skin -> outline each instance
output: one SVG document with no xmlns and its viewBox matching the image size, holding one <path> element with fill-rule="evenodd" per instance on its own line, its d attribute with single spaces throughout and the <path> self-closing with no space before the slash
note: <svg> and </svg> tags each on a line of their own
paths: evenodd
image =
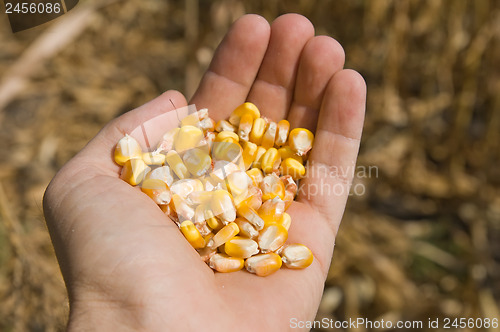
<svg viewBox="0 0 500 332">
<path fill-rule="evenodd" d="M 262 278 L 244 271 L 232 273 L 215 273 L 202 262 L 177 228 L 146 195 L 119 179 L 120 167 L 113 162 L 112 155 L 117 141 L 145 121 L 174 108 L 170 100 L 178 107 L 186 105 L 186 99 L 177 91 L 168 91 L 148 103 L 113 120 L 80 152 L 61 169 L 49 185 L 44 198 L 44 210 L 47 223 L 68 291 L 70 303 L 68 330 L 95 331 L 224 330 L 238 329 L 279 331 L 289 329 L 291 317 L 301 321 L 314 319 L 320 300 L 332 256 L 335 238 L 343 213 L 358 151 L 365 111 L 366 87 L 363 78 L 355 71 L 343 69 L 344 53 L 340 44 L 330 37 L 314 35 L 314 27 L 304 16 L 289 13 L 278 18 L 270 25 L 261 16 L 247 15 L 235 22 L 222 42 L 190 103 L 195 103 L 198 109 L 206 107 L 215 120 L 227 118 L 234 108 L 246 101 L 255 102 L 263 115 L 275 120 L 287 118 L 293 127 L 305 127 L 315 132 L 314 147 L 309 157 L 308 176 L 302 180 L 298 198 L 289 209 L 292 219 L 288 243 L 305 243 L 315 255 L 312 265 L 304 270 L 281 269 L 273 275 Z M 329 192 L 324 188 L 337 188 Z"/>
</svg>

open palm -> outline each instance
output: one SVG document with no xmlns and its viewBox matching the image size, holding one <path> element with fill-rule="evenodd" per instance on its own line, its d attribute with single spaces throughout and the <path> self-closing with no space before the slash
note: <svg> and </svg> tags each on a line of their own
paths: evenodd
<svg viewBox="0 0 500 332">
<path fill-rule="evenodd" d="M 64 166 L 51 183 L 44 198 L 44 208 L 47 222 L 67 286 L 71 305 L 69 329 L 114 330 L 258 330 L 284 330 L 290 327 L 290 320 L 294 318 L 301 321 L 313 319 L 318 307 L 332 254 L 336 233 L 342 217 L 359 146 L 365 107 L 365 83 L 359 74 L 350 70 L 343 70 L 344 54 L 340 45 L 330 37 L 314 35 L 314 28 L 308 20 L 299 15 L 289 14 L 277 18 L 271 26 L 261 17 L 247 14 L 234 24 L 219 47 L 191 102 L 199 109 L 207 107 L 215 120 L 226 118 L 235 107 L 246 101 L 255 102 L 263 115 L 276 121 L 287 117 L 293 127 L 305 127 L 315 132 L 315 143 L 308 162 L 308 176 L 302 180 L 298 198 L 288 211 L 292 217 L 292 225 L 289 231 L 289 243 L 300 242 L 311 248 L 316 260 L 305 270 L 290 270 L 283 268 L 269 277 L 261 278 L 244 271 L 232 273 L 215 273 L 201 261 L 197 253 L 182 236 L 177 226 L 166 217 L 151 199 L 119 178 L 119 167 L 113 162 L 112 154 L 116 141 L 148 120 L 173 109 L 171 101 L 178 107 L 186 105 L 184 97 L 176 91 L 168 91 L 152 101 L 112 121 L 76 156 Z M 149 139 L 159 140 L 163 123 L 155 123 L 158 129 Z"/>
</svg>

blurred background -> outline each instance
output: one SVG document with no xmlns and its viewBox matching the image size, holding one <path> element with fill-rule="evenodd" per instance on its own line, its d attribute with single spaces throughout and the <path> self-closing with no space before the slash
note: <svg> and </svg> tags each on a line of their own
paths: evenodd
<svg viewBox="0 0 500 332">
<path fill-rule="evenodd" d="M 145 0 L 113 1 L 81 0 L 79 5 L 67 15 L 40 27 L 12 35 L 5 13 L 0 14 L 0 331 L 59 331 L 64 329 L 68 308 L 64 286 L 44 222 L 41 204 L 44 189 L 60 167 L 77 152 L 111 119 L 148 101 L 167 89 L 178 89 L 190 97 L 230 23 L 245 13 L 258 13 L 270 21 L 285 12 L 298 12 L 308 17 L 315 25 L 317 34 L 327 34 L 337 39 L 346 50 L 346 67 L 355 69 L 365 77 L 368 87 L 367 115 L 358 165 L 372 170 L 358 173 L 339 234 L 332 264 L 317 318 L 347 319 L 361 317 L 373 320 L 419 320 L 427 322 L 429 318 L 481 317 L 500 318 L 500 169 L 499 165 L 500 119 L 500 2 L 492 0 L 381 0 L 363 1 L 197 0 L 179 1 Z"/>
</svg>

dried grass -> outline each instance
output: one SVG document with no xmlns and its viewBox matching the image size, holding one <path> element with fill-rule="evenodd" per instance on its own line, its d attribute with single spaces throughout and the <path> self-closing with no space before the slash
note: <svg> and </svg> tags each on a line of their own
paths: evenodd
<svg viewBox="0 0 500 332">
<path fill-rule="evenodd" d="M 0 95 L 3 102 L 0 113 L 0 329 L 7 331 L 62 330 L 67 313 L 66 297 L 63 284 L 44 224 L 41 208 L 43 190 L 57 170 L 87 142 L 110 119 L 145 102 L 167 89 L 179 89 L 190 95 L 229 24 L 245 12 L 259 13 L 270 20 L 284 12 L 299 12 L 309 17 L 320 34 L 329 34 L 341 42 L 346 50 L 347 67 L 361 71 L 368 84 L 368 107 L 359 165 L 379 167 L 377 176 L 357 178 L 355 183 L 366 186 L 365 194 L 351 196 L 339 235 L 333 261 L 318 318 L 346 319 L 355 317 L 426 320 L 430 317 L 498 317 L 500 237 L 500 175 L 499 171 L 500 113 L 500 5 L 495 1 L 409 0 L 339 1 L 263 1 L 243 2 L 234 0 L 204 1 L 176 1 L 134 0 L 103 5 L 91 0 L 83 1 L 74 9 L 93 8 L 84 25 L 66 23 L 74 32 L 65 42 L 43 54 L 33 51 L 48 46 L 46 26 L 12 35 L 5 22 L 0 25 Z M 55 30 L 64 23 L 60 20 L 48 25 Z M 22 76 L 15 68 L 29 68 Z M 15 77 L 21 77 L 23 85 L 15 85 Z"/>
</svg>

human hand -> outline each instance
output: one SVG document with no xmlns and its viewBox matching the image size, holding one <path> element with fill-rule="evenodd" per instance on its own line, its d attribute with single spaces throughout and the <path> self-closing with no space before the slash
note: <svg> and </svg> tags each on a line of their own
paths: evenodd
<svg viewBox="0 0 500 332">
<path fill-rule="evenodd" d="M 186 106 L 186 100 L 179 92 L 168 91 L 150 102 L 110 122 L 86 147 L 64 166 L 49 185 L 44 198 L 44 210 L 48 226 L 69 294 L 70 306 L 69 329 L 84 330 L 240 330 L 284 330 L 290 327 L 290 320 L 304 321 L 314 319 L 332 256 L 335 238 L 343 213 L 358 151 L 364 115 L 366 89 L 362 76 L 351 70 L 343 70 L 344 54 L 340 45 L 330 37 L 314 35 L 314 27 L 301 15 L 289 14 L 277 18 L 271 26 L 262 18 L 255 15 L 245 15 L 234 24 L 219 47 L 191 102 L 199 108 L 207 108 L 214 119 L 226 118 L 235 107 L 248 100 L 258 106 L 262 114 L 274 120 L 288 119 L 292 127 L 305 127 L 315 132 L 315 141 L 309 160 L 307 177 L 301 181 L 298 198 L 288 210 L 293 220 L 287 243 L 301 242 L 311 249 L 315 258 L 311 266 L 303 270 L 282 269 L 264 279 L 244 271 L 230 273 L 215 273 L 204 263 L 178 230 L 177 226 L 167 218 L 151 199 L 119 178 L 120 169 L 111 158 L 115 144 L 124 135 L 148 120 L 173 109 L 170 99 L 178 107 Z M 317 194 L 321 188 L 337 188 L 329 193 Z M 152 136 L 152 142 L 162 136 Z"/>
</svg>

